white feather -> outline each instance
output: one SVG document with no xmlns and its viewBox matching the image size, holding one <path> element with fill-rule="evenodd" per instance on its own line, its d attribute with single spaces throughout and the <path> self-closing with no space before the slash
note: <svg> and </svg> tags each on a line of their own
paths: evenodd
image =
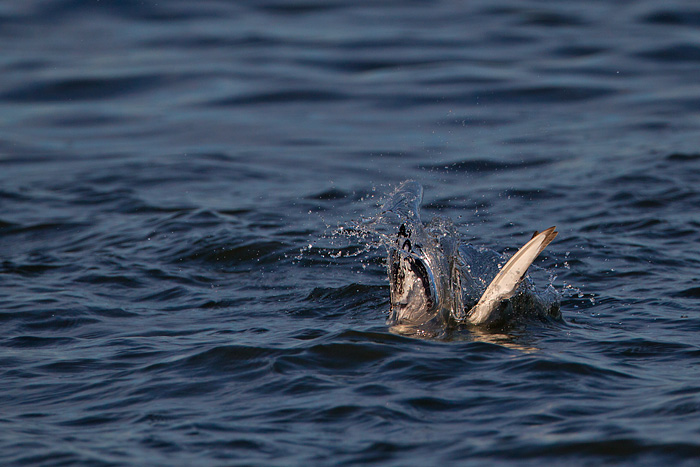
<svg viewBox="0 0 700 467">
<path fill-rule="evenodd" d="M 503 301 L 513 296 L 531 264 L 556 236 L 555 226 L 542 232 L 537 233 L 506 263 L 484 292 L 479 301 L 468 313 L 468 321 L 473 324 L 482 324 L 488 322 Z"/>
</svg>

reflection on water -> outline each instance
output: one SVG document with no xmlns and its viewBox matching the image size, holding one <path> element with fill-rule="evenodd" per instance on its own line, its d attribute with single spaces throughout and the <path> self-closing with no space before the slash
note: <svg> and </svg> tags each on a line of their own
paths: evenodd
<svg viewBox="0 0 700 467">
<path fill-rule="evenodd" d="M 500 331 L 478 326 L 470 326 L 466 329 L 459 330 L 431 329 L 426 329 L 418 328 L 413 325 L 405 325 L 400 324 L 389 327 L 390 332 L 398 335 L 422 339 L 435 339 L 447 342 L 453 341 L 470 342 L 480 342 L 502 346 L 512 350 L 531 353 L 539 351 L 539 349 L 531 345 L 526 345 L 520 342 L 521 338 L 520 333 L 516 333 L 510 334 L 506 331 Z"/>
</svg>

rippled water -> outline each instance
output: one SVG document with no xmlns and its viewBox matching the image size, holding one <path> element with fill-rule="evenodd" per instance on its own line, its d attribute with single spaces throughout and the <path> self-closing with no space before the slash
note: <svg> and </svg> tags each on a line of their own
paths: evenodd
<svg viewBox="0 0 700 467">
<path fill-rule="evenodd" d="M 695 465 L 700 459 L 700 281 L 700 179 L 699 126 L 700 8 L 692 1 L 553 2 L 523 1 L 423 2 L 273 1 L 142 1 L 31 0 L 0 3 L 0 372 L 0 454 L 3 465 L 110 465 L 563 464 Z M 384 250 L 333 232 L 373 213 L 397 182 L 411 178 L 426 186 L 423 217 L 451 217 L 465 241 L 510 255 L 535 231 L 557 224 L 560 234 L 536 264 L 556 274 L 554 285 L 561 290 L 563 323 L 525 323 L 501 334 L 475 330 L 451 340 L 422 340 L 391 334 L 385 323 L 390 305 Z"/>
</svg>

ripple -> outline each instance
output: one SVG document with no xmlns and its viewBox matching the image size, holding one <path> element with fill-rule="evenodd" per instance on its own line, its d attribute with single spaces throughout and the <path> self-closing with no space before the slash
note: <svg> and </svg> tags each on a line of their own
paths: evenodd
<svg viewBox="0 0 700 467">
<path fill-rule="evenodd" d="M 634 380 L 634 376 L 625 372 L 587 363 L 582 362 L 559 360 L 553 360 L 538 358 L 526 359 L 514 366 L 510 367 L 510 371 L 517 372 L 521 372 L 551 381 L 558 381 L 567 380 L 570 378 L 587 377 L 609 381 L 620 380 Z"/>
<path fill-rule="evenodd" d="M 44 330 L 50 330 L 58 332 L 64 331 L 88 325 L 100 323 L 100 320 L 94 318 L 73 316 L 67 316 L 53 315 L 49 318 L 41 320 L 29 321 L 23 323 L 22 327 L 27 330 L 41 331 Z"/>
<path fill-rule="evenodd" d="M 489 453 L 488 456 L 482 454 L 477 457 L 488 457 L 523 461 L 527 460 L 542 459 L 578 461 L 582 458 L 596 459 L 600 462 L 633 462 L 650 461 L 654 463 L 661 463 L 672 462 L 697 457 L 700 453 L 700 445 L 688 443 L 659 443 L 642 439 L 613 437 L 615 438 L 600 441 L 596 440 L 576 441 L 562 441 L 537 444 L 519 449 L 501 449 L 499 453 Z"/>
<path fill-rule="evenodd" d="M 26 277 L 37 276 L 56 269 L 60 267 L 59 265 L 55 264 L 28 263 L 24 264 L 19 264 L 6 260 L 0 264 L 0 274 L 15 274 Z"/>
<path fill-rule="evenodd" d="M 670 46 L 655 49 L 640 53 L 640 57 L 649 59 L 660 62 L 696 62 L 700 61 L 700 46 L 693 44 L 678 44 Z"/>
<path fill-rule="evenodd" d="M 577 58 L 594 56 L 606 52 L 607 49 L 602 47 L 588 46 L 582 46 L 578 45 L 576 46 L 565 46 L 559 47 L 553 52 L 557 55 L 566 58 Z"/>
<path fill-rule="evenodd" d="M 76 358 L 72 359 L 67 359 L 59 361 L 47 363 L 39 366 L 40 369 L 53 373 L 81 373 L 88 372 L 91 370 L 100 369 L 104 366 L 101 360 L 93 358 Z"/>
<path fill-rule="evenodd" d="M 684 298 L 700 298 L 700 287 L 691 287 L 686 289 L 685 289 L 676 293 L 676 296 Z"/>
<path fill-rule="evenodd" d="M 218 100 L 210 103 L 210 105 L 219 106 L 263 105 L 278 104 L 311 103 L 317 103 L 341 101 L 348 97 L 344 94 L 339 92 L 325 91 L 317 89 L 297 89 L 293 90 L 284 90 L 254 93 L 228 98 Z"/>
<path fill-rule="evenodd" d="M 544 159 L 530 159 L 517 162 L 504 162 L 480 159 L 474 160 L 467 160 L 445 164 L 424 165 L 420 166 L 421 169 L 449 173 L 471 173 L 494 172 L 500 171 L 524 169 L 551 164 L 552 161 Z"/>
<path fill-rule="evenodd" d="M 581 17 L 574 15 L 570 15 L 549 11 L 540 10 L 538 11 L 524 11 L 522 16 L 526 17 L 521 20 L 521 24 L 534 26 L 555 27 L 564 27 L 581 26 L 585 24 L 585 22 Z"/>
<path fill-rule="evenodd" d="M 514 104 L 573 103 L 606 97 L 617 92 L 612 88 L 585 86 L 533 86 L 529 87 L 498 89 L 490 90 L 485 92 L 476 94 L 475 99 L 481 104 L 489 104 L 493 105 L 504 104 Z"/>
<path fill-rule="evenodd" d="M 689 162 L 696 161 L 700 160 L 700 153 L 673 153 L 666 157 L 667 161 L 678 162 Z"/>
<path fill-rule="evenodd" d="M 260 2 L 256 4 L 256 8 L 268 12 L 285 16 L 292 16 L 323 12 L 331 11 L 345 8 L 348 6 L 335 2 L 304 2 L 292 4 L 288 4 L 285 2 L 273 2 Z"/>
<path fill-rule="evenodd" d="M 680 7 L 676 9 L 659 9 L 648 14 L 643 17 L 643 21 L 653 24 L 677 26 L 700 26 L 700 11 L 693 9 L 685 9 Z"/>
<path fill-rule="evenodd" d="M 228 373 L 235 369 L 235 374 L 240 374 L 243 369 L 259 369 L 268 365 L 268 359 L 277 356 L 284 354 L 284 351 L 278 349 L 262 347 L 235 345 L 229 345 L 227 346 L 220 346 L 206 350 L 178 361 L 178 366 L 206 373 L 212 370 L 218 372 Z"/>
<path fill-rule="evenodd" d="M 379 363 L 391 353 L 391 349 L 379 344 L 371 343 L 340 343 L 318 344 L 312 346 L 299 355 L 283 358 L 287 363 L 298 366 L 316 369 L 322 371 L 340 371 L 344 373 L 357 371 Z"/>
<path fill-rule="evenodd" d="M 173 260 L 177 263 L 190 262 L 208 263 L 238 270 L 244 269 L 265 264 L 274 264 L 281 260 L 290 247 L 286 243 L 274 240 L 244 239 L 238 239 L 236 244 L 230 245 L 215 238 L 207 238 L 194 241 L 191 247 L 173 253 Z"/>
<path fill-rule="evenodd" d="M 26 335 L 13 338 L 6 343 L 9 347 L 26 348 L 36 348 L 49 346 L 50 347 L 59 345 L 70 344 L 75 342 L 74 338 L 64 337 L 45 337 L 39 336 Z"/>
<path fill-rule="evenodd" d="M 315 287 L 305 299 L 309 301 L 324 301 L 328 300 L 344 302 L 348 299 L 361 299 L 362 296 L 369 297 L 376 295 L 386 293 L 387 286 L 375 286 L 354 283 L 349 285 L 338 288 Z"/>
<path fill-rule="evenodd" d="M 330 189 L 307 197 L 307 199 L 323 201 L 330 201 L 339 200 L 347 198 L 349 194 L 341 190 L 337 189 Z"/>
<path fill-rule="evenodd" d="M 81 101 L 90 101 L 115 98 L 145 92 L 160 85 L 160 78 L 155 75 L 145 75 L 137 76 L 102 78 L 87 78 L 83 77 L 61 80 L 57 79 L 23 85 L 13 90 L 0 94 L 0 100 L 19 103 L 36 102 Z"/>
</svg>

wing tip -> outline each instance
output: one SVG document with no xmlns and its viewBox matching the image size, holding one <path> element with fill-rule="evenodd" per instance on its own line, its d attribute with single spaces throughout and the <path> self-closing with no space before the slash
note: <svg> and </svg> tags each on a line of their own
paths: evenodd
<svg viewBox="0 0 700 467">
<path fill-rule="evenodd" d="M 554 240 L 558 234 L 558 231 L 556 231 L 556 226 L 552 226 L 541 233 L 546 234 L 543 250 L 550 242 Z"/>
<path fill-rule="evenodd" d="M 534 238 L 539 235 L 543 233 L 545 233 L 548 235 L 552 235 L 552 237 L 557 237 L 555 236 L 559 233 L 556 231 L 556 226 L 552 226 L 542 231 L 535 230 L 531 238 Z"/>
<path fill-rule="evenodd" d="M 529 249 L 532 253 L 532 245 L 539 243 L 535 254 L 527 263 L 527 265 L 516 280 L 511 279 L 509 290 L 511 295 L 522 280 L 531 264 L 558 234 L 555 225 L 540 232 L 535 232 L 531 240 L 510 258 L 498 274 L 492 281 L 482 295 L 478 302 L 468 313 L 467 320 L 471 323 L 477 325 L 483 324 L 490 320 L 496 309 L 493 305 L 496 302 L 488 300 L 492 298 L 499 299 L 499 297 L 493 297 L 493 294 L 489 295 L 489 291 L 497 284 L 502 283 L 502 275 L 515 262 L 520 261 L 517 257 L 525 250 Z M 507 293 L 502 297 L 509 298 L 509 294 Z M 542 237 L 540 241 L 534 239 L 538 237 Z"/>
</svg>

